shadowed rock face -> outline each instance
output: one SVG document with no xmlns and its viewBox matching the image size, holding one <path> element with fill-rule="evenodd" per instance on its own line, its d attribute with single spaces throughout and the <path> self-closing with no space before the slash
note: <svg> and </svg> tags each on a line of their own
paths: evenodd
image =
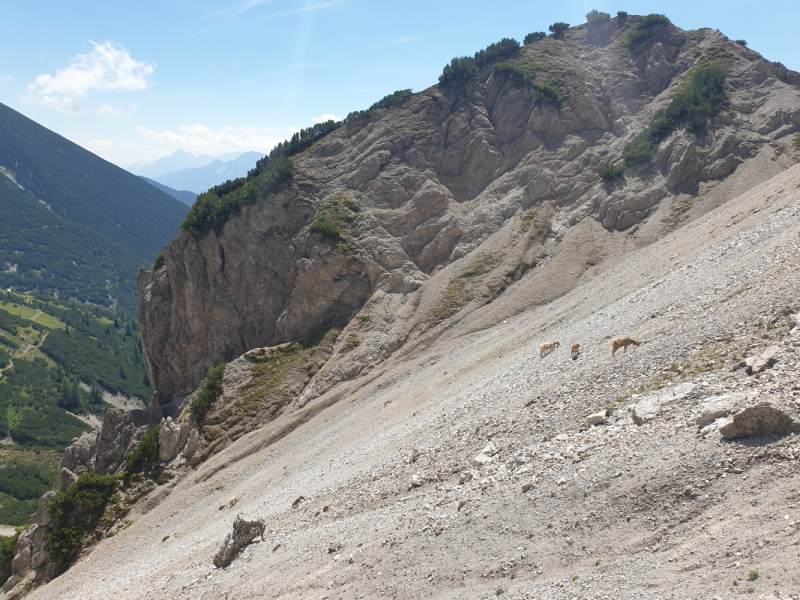
<svg viewBox="0 0 800 600">
<path fill-rule="evenodd" d="M 568 231 L 588 218 L 611 232 L 624 230 L 634 237 L 638 225 L 650 231 L 639 243 L 649 243 L 687 217 L 695 218 L 729 197 L 713 190 L 717 182 L 734 174 L 740 192 L 776 174 L 789 154 L 770 161 L 800 127 L 800 76 L 713 31 L 684 32 L 669 26 L 633 52 L 619 44 L 635 21 L 612 25 L 600 40 L 583 27 L 572 29 L 563 42 L 549 38 L 525 47 L 518 62 L 527 66 L 537 85 L 558 81 L 566 100 L 560 105 L 537 101 L 533 86 L 515 84 L 487 68 L 465 86 L 442 90 L 435 86 L 414 96 L 401 107 L 382 111 L 341 128 L 295 158 L 296 174 L 291 182 L 229 220 L 222 230 L 198 237 L 184 232 L 164 251 L 165 267 L 139 275 L 140 317 L 145 351 L 160 404 L 192 392 L 210 368 L 255 348 L 289 341 L 305 334 L 320 322 L 351 318 L 380 290 L 384 308 L 400 306 L 403 298 L 422 287 L 434 287 L 440 267 L 476 255 L 515 216 L 545 206 L 552 216 L 552 240 L 544 243 L 542 256 L 552 256 L 573 238 Z M 734 110 L 721 113 L 701 133 L 676 132 L 662 143 L 649 168 L 627 169 L 624 179 L 608 186 L 599 182 L 598 171 L 605 164 L 619 161 L 625 144 L 663 111 L 691 69 L 710 60 L 721 61 L 729 71 L 728 88 Z M 344 240 L 333 243 L 308 229 L 319 216 L 337 217 Z M 402 346 L 414 324 L 393 324 L 393 337 L 382 344 L 378 360 Z M 350 366 L 339 369 L 344 374 L 363 371 Z M 565 282 L 561 294 L 575 284 Z"/>
</svg>

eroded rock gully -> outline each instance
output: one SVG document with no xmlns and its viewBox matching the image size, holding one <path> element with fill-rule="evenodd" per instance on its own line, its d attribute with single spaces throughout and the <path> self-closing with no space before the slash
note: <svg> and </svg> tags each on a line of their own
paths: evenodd
<svg viewBox="0 0 800 600">
<path fill-rule="evenodd" d="M 381 334 L 358 333 L 360 346 L 336 360 L 309 393 L 320 394 L 338 382 L 370 370 L 429 326 L 430 314 L 415 308 L 427 305 L 435 290 L 446 294 L 448 279 L 493 252 L 491 270 L 480 277 L 496 279 L 484 296 L 488 302 L 531 269 L 550 283 L 530 303 L 546 302 L 573 289 L 582 276 L 593 276 L 615 260 L 776 174 L 792 163 L 791 134 L 800 128 L 800 76 L 711 30 L 683 31 L 671 26 L 656 31 L 654 40 L 633 51 L 620 44 L 636 20 L 611 25 L 601 41 L 585 27 L 574 28 L 563 42 L 549 38 L 523 48 L 521 59 L 539 84 L 559 81 L 566 100 L 560 105 L 536 101 L 533 87 L 516 85 L 486 68 L 468 85 L 445 90 L 436 86 L 415 95 L 401 107 L 381 111 L 343 127 L 293 159 L 298 171 L 290 183 L 229 220 L 222 230 L 197 237 L 184 231 L 164 252 L 165 267 L 139 275 L 144 346 L 160 404 L 193 392 L 209 368 L 256 348 L 296 340 L 319 324 L 353 317 L 371 298 L 380 300 L 372 313 L 387 315 L 371 324 Z M 713 61 L 727 68 L 730 105 L 696 133 L 680 130 L 663 142 L 650 168 L 628 169 L 623 180 L 606 186 L 597 175 L 602 165 L 620 160 L 623 146 L 663 110 L 692 70 Z M 308 228 L 317 217 L 346 206 L 359 206 L 342 226 L 346 241 L 333 244 Z M 525 248 L 518 240 L 531 211 L 549 212 L 544 238 Z M 516 265 L 504 251 L 513 246 Z M 573 255 L 588 255 L 576 265 Z"/>
</svg>

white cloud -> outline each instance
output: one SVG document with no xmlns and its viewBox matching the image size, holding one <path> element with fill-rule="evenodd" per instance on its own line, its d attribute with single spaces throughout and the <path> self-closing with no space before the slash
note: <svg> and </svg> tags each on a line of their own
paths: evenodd
<svg viewBox="0 0 800 600">
<path fill-rule="evenodd" d="M 266 153 L 279 142 L 283 141 L 284 137 L 278 135 L 274 129 L 269 128 L 247 127 L 234 128 L 229 125 L 215 131 L 204 125 L 197 124 L 190 126 L 182 126 L 178 132 L 166 131 L 161 132 L 138 126 L 133 127 L 140 136 L 165 148 L 175 149 L 179 148 L 195 154 L 204 153 L 215 155 L 235 151 L 260 151 Z"/>
<path fill-rule="evenodd" d="M 138 107 L 134 104 L 129 104 L 127 109 L 122 109 L 113 107 L 107 104 L 103 104 L 99 110 L 99 113 L 103 116 L 119 118 L 135 116 L 138 111 Z"/>
<path fill-rule="evenodd" d="M 313 123 L 319 123 L 326 122 L 330 120 L 339 121 L 344 120 L 340 117 L 332 114 L 327 114 L 327 113 L 313 119 Z"/>
<path fill-rule="evenodd" d="M 114 91 L 122 90 L 135 91 L 148 89 L 150 84 L 149 77 L 154 73 L 154 67 L 144 62 L 134 60 L 123 46 L 108 41 L 102 44 L 89 41 L 95 46 L 88 54 L 80 54 L 73 58 L 68 66 L 57 71 L 55 75 L 45 74 L 39 75 L 34 82 L 28 85 L 28 100 L 50 106 L 63 113 L 74 113 L 78 112 L 88 96 L 89 90 Z"/>
<path fill-rule="evenodd" d="M 87 141 L 85 145 L 89 147 L 111 147 L 115 145 L 111 140 L 105 139 L 92 139 Z"/>
<path fill-rule="evenodd" d="M 5 75 L 7 76 L 4 76 L 0 77 L 0 89 L 4 88 L 7 85 L 13 82 L 14 78 L 11 76 Z"/>
</svg>

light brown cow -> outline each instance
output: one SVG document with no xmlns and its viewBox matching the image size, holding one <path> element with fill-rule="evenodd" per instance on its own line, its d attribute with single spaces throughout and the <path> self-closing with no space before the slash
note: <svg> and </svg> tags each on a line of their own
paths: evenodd
<svg viewBox="0 0 800 600">
<path fill-rule="evenodd" d="M 571 346 L 571 358 L 577 358 L 579 354 L 579 344 L 577 343 Z"/>
<path fill-rule="evenodd" d="M 617 338 L 612 340 L 609 344 L 612 348 L 612 358 L 615 354 L 616 350 L 622 347 L 623 349 L 623 353 L 626 353 L 628 345 L 634 345 L 638 347 L 640 345 L 640 341 L 632 338 L 628 336 Z"/>
<path fill-rule="evenodd" d="M 544 357 L 544 354 L 549 352 L 553 350 L 561 344 L 557 341 L 550 342 L 544 343 L 540 345 L 540 358 Z"/>
</svg>

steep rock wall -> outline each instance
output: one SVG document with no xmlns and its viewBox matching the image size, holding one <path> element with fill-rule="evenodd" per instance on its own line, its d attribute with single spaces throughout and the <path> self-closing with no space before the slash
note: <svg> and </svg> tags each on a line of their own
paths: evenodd
<svg viewBox="0 0 800 600">
<path fill-rule="evenodd" d="M 184 231 L 165 251 L 163 269 L 139 273 L 140 317 L 146 354 L 161 404 L 192 392 L 209 368 L 254 348 L 294 340 L 322 322 L 352 318 L 377 291 L 396 316 L 408 295 L 435 278 L 442 267 L 475 255 L 516 216 L 547 203 L 554 211 L 553 247 L 564 238 L 563 231 L 590 217 L 609 232 L 624 230 L 646 242 L 725 201 L 732 189 L 740 191 L 773 175 L 789 162 L 791 134 L 800 129 L 800 76 L 708 29 L 689 33 L 670 26 L 655 33 L 652 41 L 632 51 L 621 43 L 635 21 L 614 25 L 605 37 L 595 39 L 586 27 L 572 29 L 564 42 L 548 38 L 524 48 L 519 63 L 526 66 L 537 85 L 557 81 L 566 97 L 560 105 L 537 100 L 535 87 L 512 82 L 486 68 L 467 85 L 444 90 L 434 87 L 413 96 L 402 107 L 381 111 L 343 127 L 294 158 L 298 174 L 280 190 L 231 218 L 221 230 L 197 237 Z M 623 146 L 663 111 L 693 68 L 713 61 L 728 68 L 731 109 L 720 114 L 698 133 L 678 131 L 663 142 L 650 167 L 626 171 L 624 179 L 611 185 L 601 184 L 597 173 L 604 164 L 620 160 Z M 334 243 L 308 229 L 317 217 L 341 211 L 344 200 L 361 206 L 342 223 L 344 240 Z M 414 325 L 399 323 L 377 360 L 400 347 Z M 343 378 L 364 371 L 351 366 L 339 369 Z M 730 188 L 714 187 L 730 177 Z"/>
</svg>

